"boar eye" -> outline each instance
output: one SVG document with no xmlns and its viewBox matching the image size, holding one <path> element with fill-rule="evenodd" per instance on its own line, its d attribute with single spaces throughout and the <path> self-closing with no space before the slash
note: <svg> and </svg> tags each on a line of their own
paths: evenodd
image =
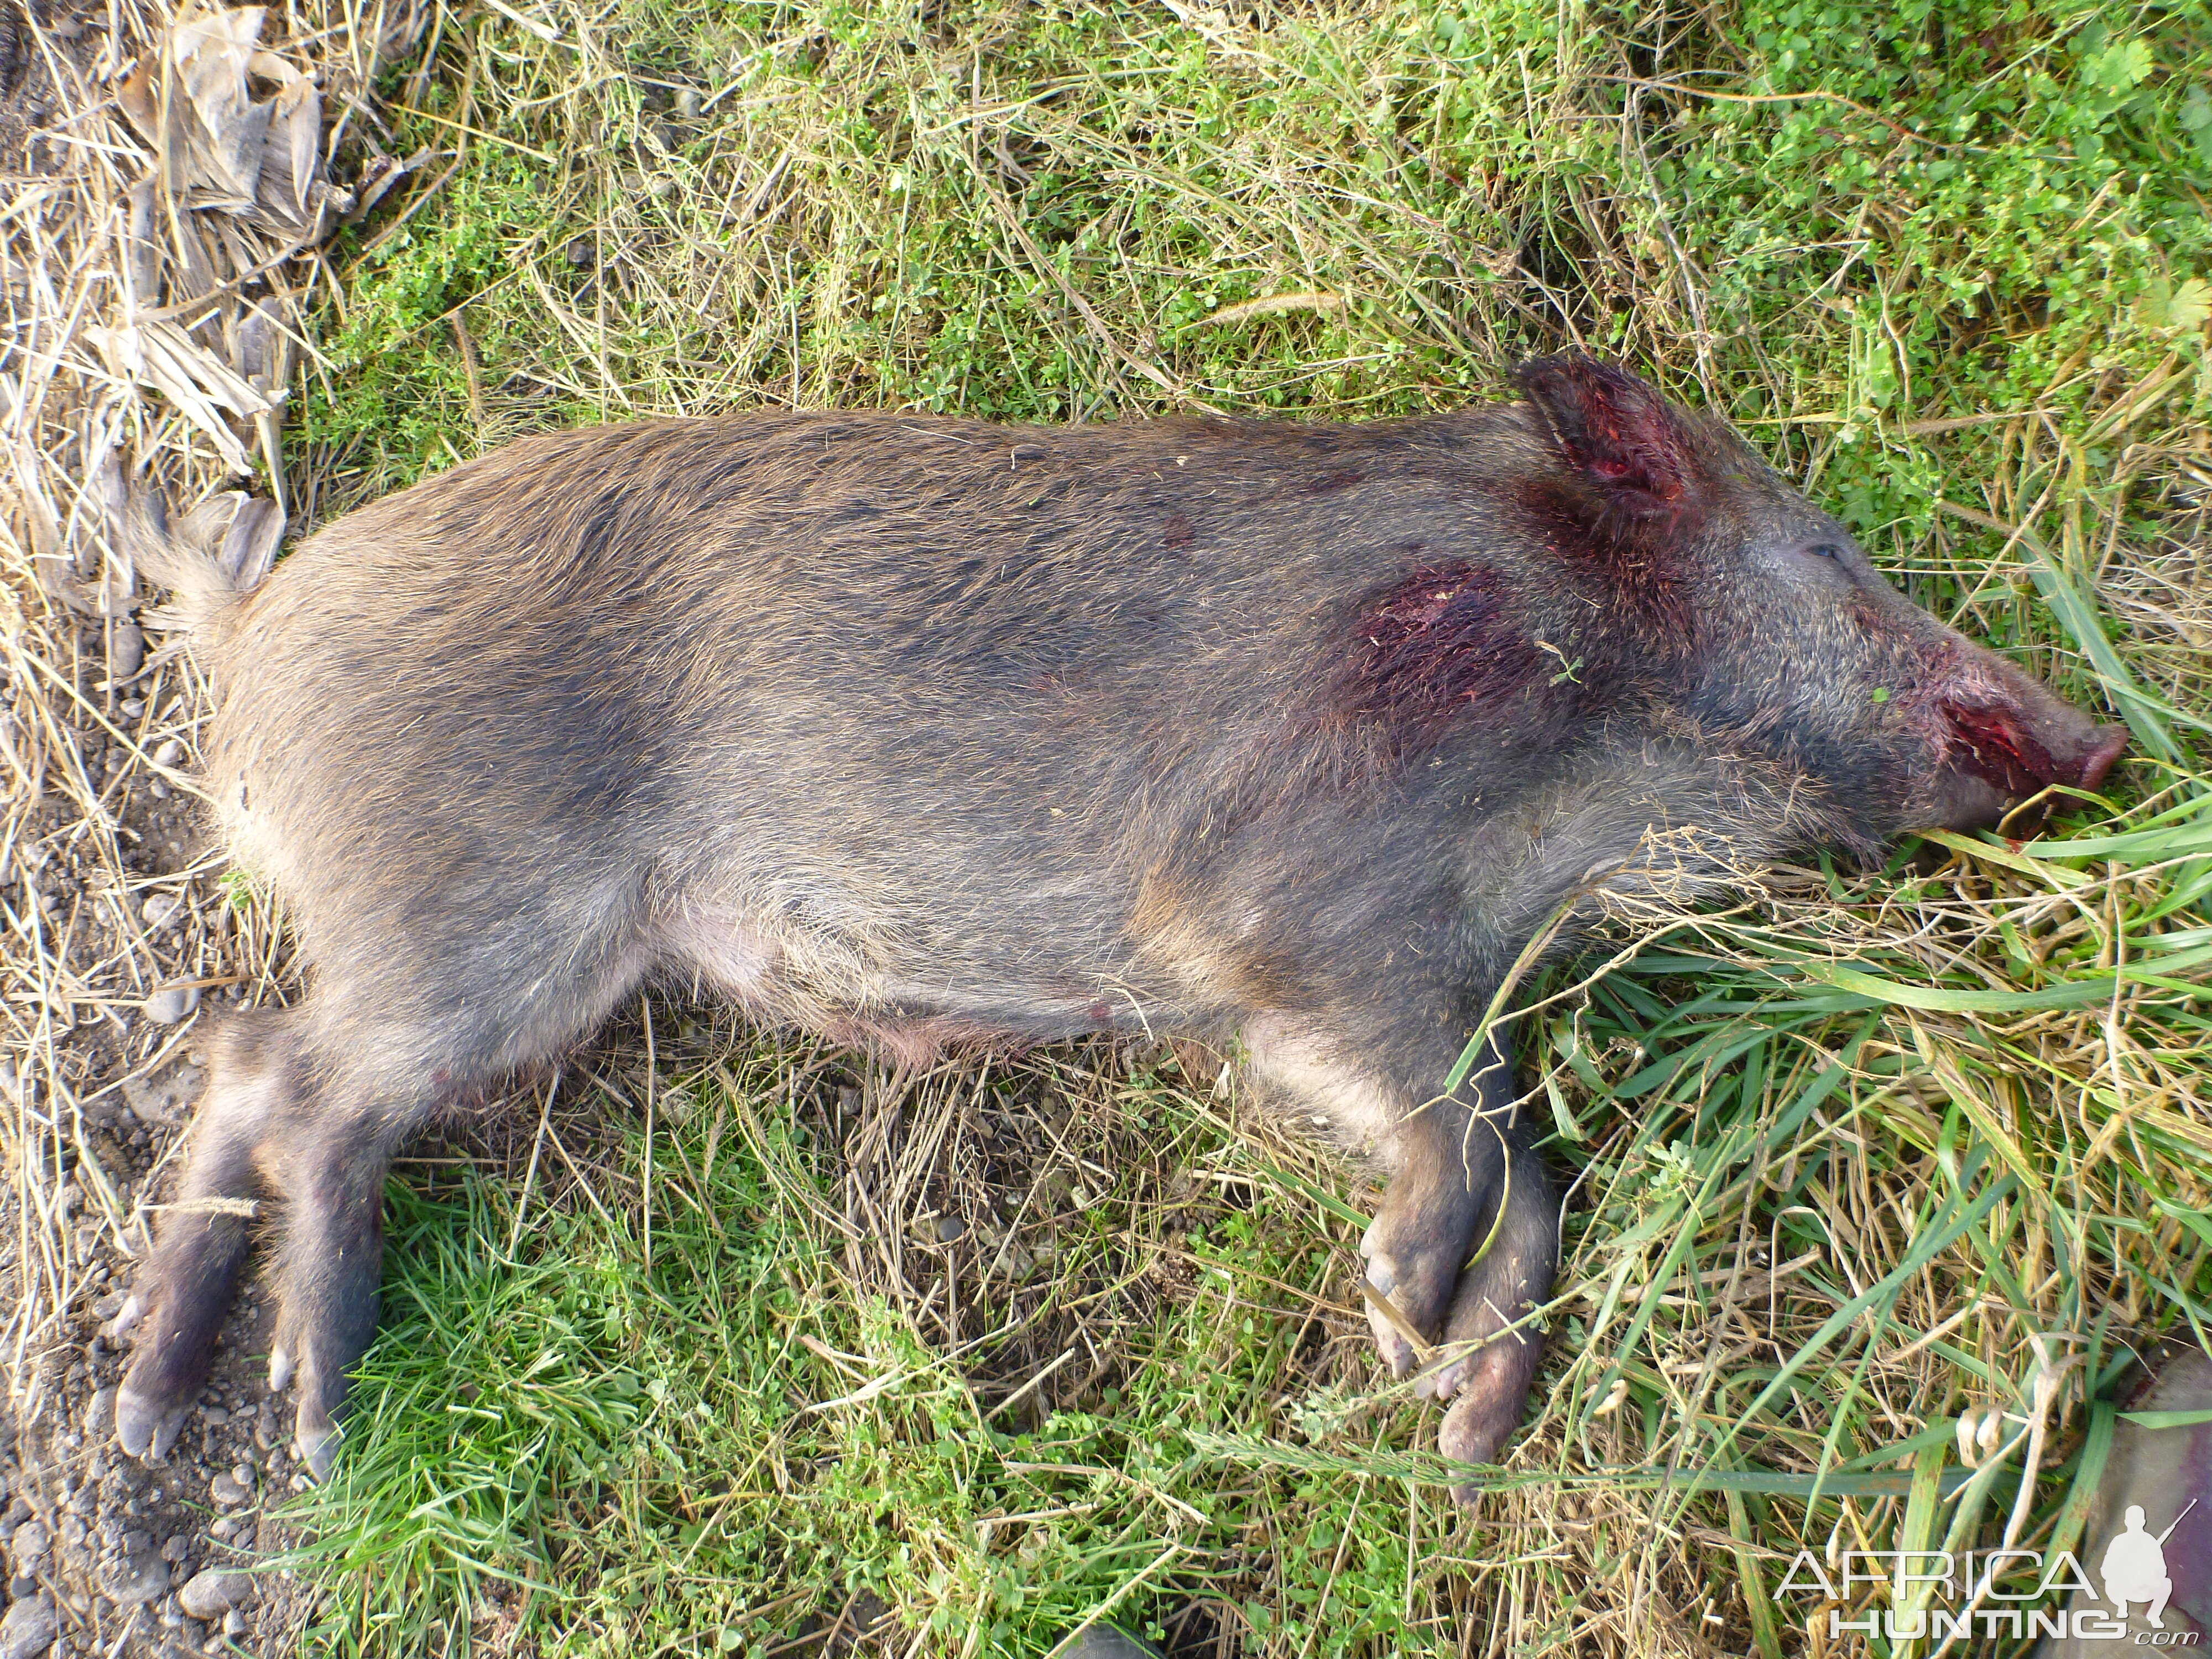
<svg viewBox="0 0 2212 1659">
<path fill-rule="evenodd" d="M 1844 556 L 1843 549 L 1837 545 L 1829 544 L 1820 544 L 1810 547 L 1808 550 L 1812 556 L 1840 562 Z"/>
</svg>

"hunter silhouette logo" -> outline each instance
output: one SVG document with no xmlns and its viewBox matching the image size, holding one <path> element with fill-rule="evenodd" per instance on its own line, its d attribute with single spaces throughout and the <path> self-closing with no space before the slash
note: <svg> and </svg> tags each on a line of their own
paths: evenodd
<svg viewBox="0 0 2212 1659">
<path fill-rule="evenodd" d="M 2197 1503 L 2193 1498 L 2166 1531 L 2154 1536 L 2146 1532 L 2144 1510 L 2138 1505 L 2126 1509 L 2124 1531 L 2109 1542 L 2099 1571 L 2106 1588 L 2106 1599 L 2114 1604 L 2116 1618 L 2125 1620 L 2130 1602 L 2148 1602 L 2148 1618 L 2155 1629 L 2164 1629 L 2163 1613 L 2174 1589 L 2166 1569 L 2163 1544 Z"/>
<path fill-rule="evenodd" d="M 2167 1629 L 2164 1614 L 2175 1589 L 2166 1560 L 2164 1545 L 2198 1503 L 2193 1498 L 2162 1531 L 2153 1534 L 2140 1504 L 2126 1509 L 2123 1529 L 2109 1540 L 2098 1564 L 2102 1597 L 2074 1553 L 2000 1547 L 1980 1552 L 1846 1551 L 1826 1562 L 1809 1549 L 1798 1552 L 1778 1589 L 1817 1593 L 1830 1602 L 1826 1633 L 1834 1639 L 1848 1632 L 1897 1640 L 1992 1638 L 2124 1641 L 2155 1649 L 2197 1649 L 2203 1639 L 2197 1630 Z M 1887 1584 L 1888 1607 L 1866 1609 L 1856 1619 L 1844 1616 L 1860 1586 Z M 2142 1607 L 2151 1630 L 2130 1630 L 2130 1607 Z M 2069 1595 L 2108 1606 L 2065 1604 Z"/>
</svg>

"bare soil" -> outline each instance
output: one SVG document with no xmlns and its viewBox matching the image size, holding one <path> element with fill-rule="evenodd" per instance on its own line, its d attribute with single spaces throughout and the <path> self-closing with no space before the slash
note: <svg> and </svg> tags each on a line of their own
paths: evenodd
<svg viewBox="0 0 2212 1659">
<path fill-rule="evenodd" d="M 229 1620 L 185 1587 L 205 1569 L 252 1569 L 280 1547 L 283 1530 L 266 1512 L 296 1490 L 274 1402 L 267 1398 L 268 1304 L 250 1285 L 225 1335 L 200 1407 L 163 1463 L 143 1465 L 113 1444 L 112 1402 L 125 1356 L 108 1334 L 146 1240 L 152 1203 L 171 1177 L 203 1073 L 192 1024 L 161 1024 L 142 1007 L 88 996 L 50 1012 L 51 1074 L 66 1083 L 66 1099 L 9 1060 L 0 1078 L 17 1122 L 51 1125 L 22 1155 L 42 1162 L 44 1180 L 15 1187 L 0 1202 L 0 1317 L 15 1333 L 13 1410 L 0 1404 L 1 1544 L 6 1548 L 8 1612 L 0 1620 L 0 1652 L 10 1659 L 48 1650 L 121 1656 L 223 1650 L 227 1638 L 261 1652 L 257 1636 L 297 1619 L 297 1580 L 237 1580 L 238 1616 Z M 52 795 L 26 814 L 6 854 L 6 904 L 58 962 L 64 985 L 118 957 L 163 963 L 185 979 L 212 945 L 197 896 L 213 880 L 191 802 L 124 769 L 102 726 L 89 719 L 65 730 L 88 779 L 111 778 L 104 795 L 118 866 L 158 897 L 180 896 L 169 926 L 148 926 L 143 903 L 118 902 L 92 829 L 72 804 Z M 78 630 L 79 688 L 127 724 L 136 684 L 105 685 L 108 628 L 89 624 Z M 59 1306 L 20 1307 L 27 1283 L 64 1285 Z M 62 1216 L 26 1214 L 27 1191 L 58 1194 Z M 211 988 L 203 1008 L 225 1001 L 223 988 Z M 52 1261 L 56 1236 L 64 1238 L 65 1259 Z M 46 1254 L 44 1273 L 23 1254 Z"/>
</svg>

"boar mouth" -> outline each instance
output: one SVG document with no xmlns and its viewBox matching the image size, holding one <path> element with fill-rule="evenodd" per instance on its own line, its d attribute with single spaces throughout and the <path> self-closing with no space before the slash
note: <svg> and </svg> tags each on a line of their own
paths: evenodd
<svg viewBox="0 0 2212 1659">
<path fill-rule="evenodd" d="M 2053 784 L 2092 790 L 2097 787 L 2127 742 L 2125 729 L 2104 731 L 2075 757 L 2061 762 L 2026 726 L 2020 712 L 2001 705 L 1974 705 L 1948 700 L 1939 705 L 1939 714 L 1946 729 L 1945 761 L 1949 769 L 1984 781 L 2009 799 L 2025 799 Z"/>
</svg>

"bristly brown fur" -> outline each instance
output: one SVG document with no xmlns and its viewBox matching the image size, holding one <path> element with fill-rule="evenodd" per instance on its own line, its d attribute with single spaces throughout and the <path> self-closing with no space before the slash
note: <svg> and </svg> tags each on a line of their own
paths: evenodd
<svg viewBox="0 0 2212 1659">
<path fill-rule="evenodd" d="M 1540 1347 L 1503 1331 L 1546 1296 L 1557 1218 L 1504 1051 L 1454 1092 L 1441 1086 L 1514 960 L 1561 908 L 1594 915 L 1607 893 L 1679 902 L 1808 841 L 1864 842 L 1917 823 L 1989 822 L 2022 769 L 2081 780 L 2110 763 L 2110 734 L 1896 596 L 1822 514 L 1620 370 L 1556 361 L 1529 371 L 1536 404 L 1359 428 L 1206 421 L 1025 431 L 901 416 L 757 416 L 593 428 L 523 441 L 343 519 L 246 593 L 168 547 L 149 565 L 210 597 L 200 649 L 218 691 L 206 780 L 234 850 L 282 890 L 313 977 L 304 1003 L 245 1018 L 219 1048 L 185 1184 L 195 1198 L 267 1198 L 283 1218 L 275 1371 L 298 1376 L 297 1438 L 311 1468 L 327 1468 L 347 1372 L 374 1331 L 382 1180 L 396 1147 L 439 1107 L 562 1051 L 657 975 L 714 988 L 758 1020 L 878 1046 L 911 1066 L 955 1046 L 1139 1032 L 1243 1049 L 1254 1079 L 1378 1159 L 1391 1184 L 1364 1244 L 1382 1352 L 1401 1375 L 1416 1359 L 1401 1325 L 1448 1349 L 1427 1381 L 1455 1402 L 1441 1438 L 1451 1455 L 1486 1461 L 1516 1420 Z M 157 1451 L 191 1400 L 248 1244 L 244 1230 L 191 1212 L 166 1227 L 131 1307 L 145 1330 L 116 1411 L 125 1446 Z"/>
</svg>

